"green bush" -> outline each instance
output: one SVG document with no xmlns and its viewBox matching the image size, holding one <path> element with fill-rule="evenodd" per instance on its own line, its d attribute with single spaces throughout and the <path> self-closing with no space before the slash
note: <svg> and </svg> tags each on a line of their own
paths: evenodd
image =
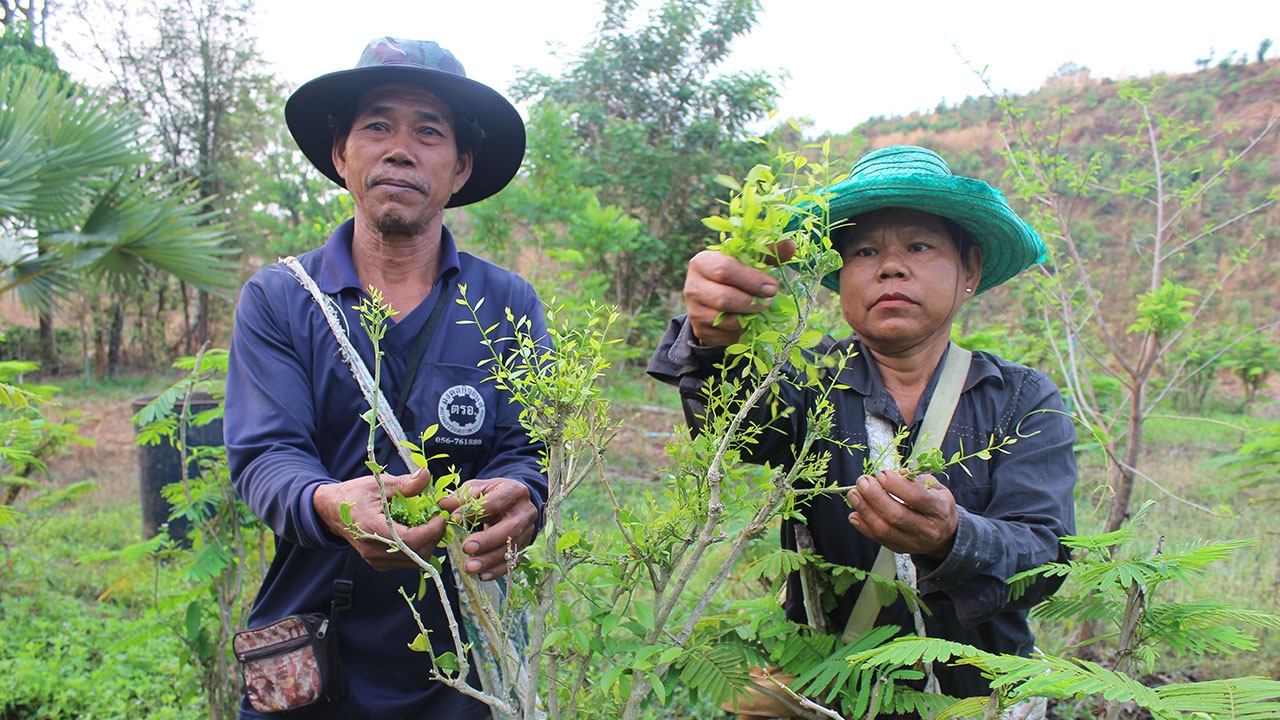
<svg viewBox="0 0 1280 720">
<path fill-rule="evenodd" d="M 30 360 L 39 358 L 41 353 L 40 337 L 37 329 L 20 326 L 9 326 L 0 331 L 0 361 Z M 80 345 L 75 333 L 69 328 L 55 328 L 54 334 L 57 356 L 64 358 L 74 358 L 80 356 Z"/>
</svg>

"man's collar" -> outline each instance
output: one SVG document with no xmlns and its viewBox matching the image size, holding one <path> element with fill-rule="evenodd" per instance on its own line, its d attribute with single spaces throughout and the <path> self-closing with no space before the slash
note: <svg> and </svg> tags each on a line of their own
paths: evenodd
<svg viewBox="0 0 1280 720">
<path fill-rule="evenodd" d="M 363 290 L 354 266 L 352 250 L 354 219 L 348 219 L 336 228 L 321 250 L 322 262 L 320 271 L 316 277 L 317 284 L 321 291 L 327 294 L 336 294 L 346 289 Z M 447 227 L 441 226 L 441 261 L 437 280 L 447 273 L 460 267 L 460 260 L 455 241 Z"/>
</svg>

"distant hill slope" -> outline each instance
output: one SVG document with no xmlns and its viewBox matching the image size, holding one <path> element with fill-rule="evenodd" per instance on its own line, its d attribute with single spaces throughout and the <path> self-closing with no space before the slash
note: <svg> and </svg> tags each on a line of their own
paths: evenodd
<svg viewBox="0 0 1280 720">
<path fill-rule="evenodd" d="M 1246 146 L 1280 110 L 1280 59 L 1263 62 L 1224 65 L 1182 75 L 1158 75 L 1133 81 L 1157 89 L 1152 105 L 1160 114 L 1205 126 L 1203 136 L 1209 155 L 1221 158 Z M 1004 190 L 1020 213 L 1028 209 L 1014 194 L 1002 134 L 1002 111 L 995 97 L 970 98 L 954 106 L 941 106 L 932 113 L 869 120 L 847 135 L 831 137 L 833 149 L 851 156 L 863 149 L 899 143 L 919 144 L 941 152 L 956 173 L 979 177 Z M 1087 70 L 1052 77 L 1038 90 L 1010 100 L 1025 111 L 1024 121 L 1037 126 L 1040 136 L 1058 135 L 1057 149 L 1065 158 L 1081 163 L 1093 158 L 1101 165 L 1099 184 L 1107 185 L 1111 170 L 1150 162 L 1150 158 L 1129 155 L 1115 136 L 1132 130 L 1127 121 L 1137 115 L 1134 105 L 1120 96 L 1121 82 L 1092 78 Z M 1191 247 L 1195 277 L 1179 277 L 1178 281 L 1204 287 L 1228 265 L 1232 252 L 1256 239 L 1261 240 L 1244 271 L 1233 276 L 1214 312 L 1221 320 L 1257 326 L 1280 318 L 1280 205 L 1273 205 L 1264 212 Z M 1079 234 L 1096 237 L 1101 258 L 1110 251 L 1119 263 L 1108 275 L 1105 288 L 1112 303 L 1132 302 L 1148 275 L 1136 262 L 1135 253 L 1118 251 L 1150 231 L 1148 215 L 1106 193 L 1085 192 L 1074 208 Z M 1218 221 L 1280 193 L 1280 127 L 1267 136 L 1219 189 L 1210 193 L 1182 231 L 1195 231 L 1200 223 Z M 984 315 L 988 319 L 1001 303 L 983 298 Z M 1189 186 L 1199 174 L 1177 179 Z M 1217 163 L 1211 160 L 1204 171 L 1212 173 Z"/>
</svg>

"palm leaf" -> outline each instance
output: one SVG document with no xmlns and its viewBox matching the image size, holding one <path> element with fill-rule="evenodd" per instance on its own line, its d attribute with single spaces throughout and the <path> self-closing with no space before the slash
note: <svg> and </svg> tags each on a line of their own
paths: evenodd
<svg viewBox="0 0 1280 720">
<path fill-rule="evenodd" d="M 41 310 L 53 308 L 59 299 L 76 291 L 75 275 L 58 249 L 54 248 L 44 254 L 37 253 L 34 239 L 29 241 L 13 237 L 0 238 L 0 294 L 14 290 L 25 307 Z"/>
<path fill-rule="evenodd" d="M 31 83 L 35 92 L 32 100 L 39 103 L 37 132 L 40 140 L 40 164 L 34 179 L 33 195 L 25 215 L 41 220 L 41 224 L 64 225 L 63 217 L 77 220 L 85 203 L 85 188 L 95 179 L 111 175 L 118 167 L 133 166 L 145 161 L 146 155 L 133 146 L 133 140 L 140 128 L 138 121 L 120 109 L 110 107 L 105 99 L 44 73 L 25 73 L 25 80 Z"/>
<path fill-rule="evenodd" d="M 98 197 L 79 231 L 53 234 L 48 240 L 63 247 L 70 265 L 89 276 L 112 285 L 124 284 L 151 270 L 166 272 L 198 288 L 213 292 L 227 291 L 235 286 L 237 268 L 231 257 L 235 252 L 225 245 L 226 233 L 221 223 L 211 223 L 212 213 L 201 212 L 197 188 L 193 185 L 174 183 L 171 177 L 154 172 L 138 176 L 120 177 Z"/>
<path fill-rule="evenodd" d="M 42 161 L 38 131 L 43 105 L 43 98 L 50 83 L 49 76 L 33 69 L 12 70 L 7 68 L 0 71 L 0 217 L 24 215 L 36 200 L 36 179 Z"/>
</svg>

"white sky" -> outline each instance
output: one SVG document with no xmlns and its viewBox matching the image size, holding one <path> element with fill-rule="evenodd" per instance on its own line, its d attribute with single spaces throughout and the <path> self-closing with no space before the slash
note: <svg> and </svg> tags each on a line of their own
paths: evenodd
<svg viewBox="0 0 1280 720">
<path fill-rule="evenodd" d="M 986 93 L 953 45 L 977 68 L 986 68 L 994 86 L 1019 93 L 1033 90 L 1067 61 L 1090 69 L 1094 77 L 1142 77 L 1158 71 L 1183 72 L 1195 70 L 1195 60 L 1216 51 L 1215 62 L 1235 50 L 1253 61 L 1262 39 L 1276 41 L 1267 57 L 1280 57 L 1280 0 L 1218 0 L 1206 4 L 1179 0 L 1076 0 L 1072 2 L 982 0 L 763 0 L 764 10 L 754 31 L 735 44 L 731 67 L 790 74 L 781 84 L 780 114 L 811 117 L 814 131 L 846 132 L 871 116 L 907 114 Z M 357 3 L 334 0 L 258 0 L 260 50 L 277 73 L 295 85 L 324 73 L 353 67 L 368 40 L 382 35 L 435 40 L 455 54 L 470 76 L 504 93 L 522 67 L 554 72 L 593 35 L 602 7 L 598 0 L 479 0 L 467 1 L 397 0 Z"/>
</svg>

